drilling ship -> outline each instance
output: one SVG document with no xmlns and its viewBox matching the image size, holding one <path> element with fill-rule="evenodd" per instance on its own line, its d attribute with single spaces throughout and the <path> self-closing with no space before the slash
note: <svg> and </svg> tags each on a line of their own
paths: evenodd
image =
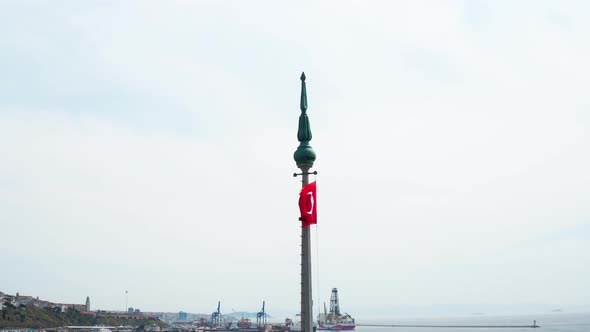
<svg viewBox="0 0 590 332">
<path fill-rule="evenodd" d="M 328 313 L 324 302 L 324 313 L 319 315 L 318 320 L 318 330 L 355 330 L 355 320 L 347 313 L 341 314 L 338 296 L 338 289 L 333 287 L 330 300 L 330 310 Z"/>
</svg>

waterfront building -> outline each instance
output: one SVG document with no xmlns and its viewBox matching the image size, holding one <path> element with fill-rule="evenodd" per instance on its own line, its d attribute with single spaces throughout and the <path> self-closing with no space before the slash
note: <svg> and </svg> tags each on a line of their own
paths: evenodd
<svg viewBox="0 0 590 332">
<path fill-rule="evenodd" d="M 96 313 L 97 316 L 109 317 L 118 318 L 134 319 L 141 320 L 153 319 L 157 320 L 159 319 L 157 315 L 149 314 L 145 314 L 121 313 L 99 312 Z"/>
</svg>

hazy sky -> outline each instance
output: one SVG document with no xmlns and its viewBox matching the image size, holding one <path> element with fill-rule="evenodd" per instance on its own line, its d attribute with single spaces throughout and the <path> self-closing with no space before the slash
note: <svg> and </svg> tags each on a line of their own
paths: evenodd
<svg viewBox="0 0 590 332">
<path fill-rule="evenodd" d="M 314 302 L 328 302 L 331 287 L 339 287 L 343 310 L 361 318 L 381 310 L 396 314 L 395 308 L 474 304 L 546 305 L 568 308 L 590 305 L 590 62 L 590 4 L 586 1 L 294 1 L 14 1 L 0 2 L 0 291 L 31 295 L 55 301 L 83 303 L 89 295 L 94 309 L 124 309 L 125 290 L 129 290 L 129 305 L 143 310 L 212 312 L 220 299 L 223 313 L 238 310 L 257 311 L 264 299 L 271 315 L 295 314 L 299 309 L 300 234 L 297 203 L 300 180 L 293 178 L 301 71 L 306 73 L 318 186 L 318 238 L 314 235 Z"/>
</svg>

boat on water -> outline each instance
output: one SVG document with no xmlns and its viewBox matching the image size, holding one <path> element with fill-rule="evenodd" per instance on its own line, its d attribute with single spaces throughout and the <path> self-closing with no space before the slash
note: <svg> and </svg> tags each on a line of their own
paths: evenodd
<svg viewBox="0 0 590 332">
<path fill-rule="evenodd" d="M 330 322 L 328 321 L 324 323 L 320 323 L 319 328 L 319 330 L 354 330 L 356 326 L 355 323 L 354 318 L 353 318 L 349 315 L 343 315 L 338 321 Z"/>
<path fill-rule="evenodd" d="M 301 332 L 302 330 L 301 322 L 297 322 L 299 323 L 293 323 L 285 325 L 285 330 L 289 332 Z M 315 324 L 313 324 L 313 328 L 314 332 L 316 331 L 317 327 L 317 325 Z"/>
<path fill-rule="evenodd" d="M 330 310 L 328 313 L 324 303 L 324 313 L 319 315 L 318 320 L 318 330 L 354 330 L 356 326 L 355 321 L 353 317 L 347 313 L 341 314 L 340 309 L 338 294 L 338 289 L 333 287 L 330 300 Z"/>
</svg>

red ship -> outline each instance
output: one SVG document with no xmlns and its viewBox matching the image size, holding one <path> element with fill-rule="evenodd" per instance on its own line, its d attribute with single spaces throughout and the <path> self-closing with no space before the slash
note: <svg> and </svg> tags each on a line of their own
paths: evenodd
<svg viewBox="0 0 590 332">
<path fill-rule="evenodd" d="M 354 330 L 356 326 L 355 321 L 350 315 L 346 313 L 342 315 L 340 312 L 340 308 L 337 288 L 333 288 L 330 300 L 330 311 L 326 313 L 326 307 L 324 303 L 324 313 L 319 315 L 318 320 L 318 330 Z"/>
</svg>

